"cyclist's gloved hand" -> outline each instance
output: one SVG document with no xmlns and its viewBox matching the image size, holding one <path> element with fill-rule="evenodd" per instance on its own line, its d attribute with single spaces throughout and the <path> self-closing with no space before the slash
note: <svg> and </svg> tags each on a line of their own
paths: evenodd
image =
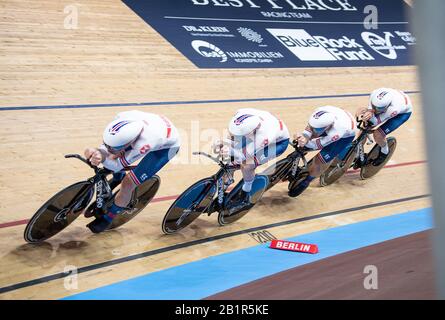
<svg viewBox="0 0 445 320">
<path fill-rule="evenodd" d="M 85 157 L 89 160 L 92 165 L 97 166 L 99 165 L 104 161 L 102 153 L 97 149 L 95 148 L 87 148 L 84 152 Z"/>
<path fill-rule="evenodd" d="M 111 219 L 106 215 L 104 215 L 100 217 L 95 219 L 95 220 L 87 225 L 88 228 L 94 233 L 100 233 L 106 230 L 110 227 L 112 223 L 112 219 Z"/>
<path fill-rule="evenodd" d="M 298 145 L 300 148 L 305 146 L 307 143 L 309 139 L 307 137 L 302 134 L 294 134 L 294 140 Z"/>
<path fill-rule="evenodd" d="M 221 149 L 223 146 L 223 144 L 221 140 L 217 140 L 215 141 L 214 141 L 212 145 L 212 149 L 213 153 L 218 154 L 219 154 Z"/>
<path fill-rule="evenodd" d="M 368 110 L 361 115 L 361 120 L 366 123 L 367 122 L 374 116 L 374 114 L 372 110 Z"/>
</svg>

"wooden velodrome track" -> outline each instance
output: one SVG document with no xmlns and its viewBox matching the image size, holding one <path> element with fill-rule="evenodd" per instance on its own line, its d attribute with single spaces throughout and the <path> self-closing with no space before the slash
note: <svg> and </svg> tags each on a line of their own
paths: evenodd
<svg viewBox="0 0 445 320">
<path fill-rule="evenodd" d="M 268 110 L 282 118 L 291 131 L 301 130 L 314 107 L 329 104 L 339 106 L 351 111 L 367 103 L 367 96 L 358 96 L 249 102 L 153 105 L 140 106 L 38 109 L 4 109 L 13 106 L 42 106 L 237 99 L 250 99 L 365 94 L 382 85 L 409 91 L 418 91 L 415 67 L 365 68 L 228 70 L 199 70 L 120 1 L 79 0 L 79 27 L 76 31 L 63 29 L 65 1 L 45 0 L 35 1 L 2 0 L 0 27 L 0 132 L 2 163 L 0 174 L 0 281 L 0 299 L 50 299 L 62 297 L 143 274 L 257 244 L 247 233 L 230 233 L 280 222 L 307 217 L 313 218 L 266 229 L 279 239 L 336 226 L 412 210 L 429 206 L 420 97 L 418 93 L 411 94 L 415 110 L 410 122 L 394 134 L 398 140 L 398 148 L 388 167 L 372 180 L 360 181 L 357 175 L 350 174 L 334 185 L 320 189 L 315 183 L 301 198 L 291 199 L 286 196 L 286 184 L 279 185 L 265 194 L 264 200 L 239 222 L 225 227 L 219 227 L 215 216 L 201 218 L 189 228 L 174 236 L 163 236 L 160 226 L 164 214 L 174 198 L 195 181 L 216 172 L 216 165 L 200 162 L 190 154 L 199 149 L 207 152 L 213 136 L 222 134 L 230 116 L 240 107 L 253 107 Z M 94 236 L 85 227 L 87 220 L 82 217 L 58 236 L 38 246 L 26 244 L 23 239 L 25 223 L 40 205 L 61 188 L 91 175 L 91 170 L 79 162 L 62 158 L 66 153 L 81 153 L 85 147 L 99 145 L 103 128 L 117 112 L 134 109 L 164 114 L 181 129 L 183 147 L 176 162 L 169 164 L 160 174 L 163 182 L 155 200 L 136 219 L 119 229 Z M 78 290 L 66 291 L 62 272 L 69 265 L 79 268 L 91 266 L 78 274 Z M 221 236 L 173 250 L 166 250 L 132 259 L 125 257 L 195 240 Z M 118 264 L 97 264 L 120 258 L 126 261 Z M 323 217 L 315 217 L 322 213 L 336 213 Z"/>
</svg>

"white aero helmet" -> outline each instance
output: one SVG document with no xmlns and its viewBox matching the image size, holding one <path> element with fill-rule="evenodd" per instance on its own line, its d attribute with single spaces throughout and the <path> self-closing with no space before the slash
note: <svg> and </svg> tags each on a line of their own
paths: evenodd
<svg viewBox="0 0 445 320">
<path fill-rule="evenodd" d="M 229 125 L 229 131 L 231 135 L 236 136 L 245 136 L 254 132 L 260 125 L 262 120 L 259 116 L 250 114 L 239 114 L 239 113 L 230 120 Z"/>
<path fill-rule="evenodd" d="M 319 111 L 315 111 L 311 116 L 309 120 L 309 124 L 315 133 L 319 135 L 326 131 L 330 126 L 334 124 L 335 120 L 336 119 L 334 114 L 326 111 L 320 110 Z"/>
<path fill-rule="evenodd" d="M 138 120 L 124 119 L 120 118 L 115 120 L 108 124 L 104 131 L 103 136 L 103 141 L 109 152 L 113 153 L 117 153 L 125 149 L 132 143 L 137 139 L 142 131 L 144 125 L 142 121 Z"/>
<path fill-rule="evenodd" d="M 370 96 L 370 104 L 374 110 L 378 113 L 380 113 L 385 112 L 390 105 L 391 105 L 393 97 L 390 89 L 386 88 L 380 88 L 373 91 Z"/>
</svg>

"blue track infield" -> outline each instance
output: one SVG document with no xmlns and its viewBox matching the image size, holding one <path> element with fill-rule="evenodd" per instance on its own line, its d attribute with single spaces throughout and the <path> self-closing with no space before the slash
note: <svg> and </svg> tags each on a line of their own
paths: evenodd
<svg viewBox="0 0 445 320">
<path fill-rule="evenodd" d="M 69 105 L 36 106 L 10 106 L 0 107 L 0 111 L 9 111 L 32 110 L 59 109 L 73 109 L 96 108 L 126 107 L 138 107 L 178 105 L 208 104 L 227 103 L 257 102 L 277 101 L 300 100 L 322 99 L 331 98 L 345 98 L 366 96 L 370 93 L 352 93 L 350 94 L 324 95 L 310 96 L 281 97 L 271 98 L 255 98 L 235 99 L 213 100 L 202 100 L 180 101 L 169 101 L 147 102 L 126 103 L 104 104 L 91 104 Z M 415 94 L 420 93 L 420 91 L 403 91 L 408 94 Z"/>
<path fill-rule="evenodd" d="M 418 210 L 333 228 L 291 238 L 287 240 L 317 244 L 319 248 L 319 253 L 315 255 L 270 249 L 267 244 L 252 247 L 228 253 L 215 256 L 141 276 L 63 298 L 69 300 L 96 299 L 159 299 L 186 300 L 201 299 L 225 290 L 292 268 L 346 252 L 385 241 L 430 229 L 433 225 L 431 208 Z"/>
</svg>

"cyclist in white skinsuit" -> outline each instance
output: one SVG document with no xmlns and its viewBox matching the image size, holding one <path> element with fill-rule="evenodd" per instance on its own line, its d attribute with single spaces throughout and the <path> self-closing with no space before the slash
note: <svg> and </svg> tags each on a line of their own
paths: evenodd
<svg viewBox="0 0 445 320">
<path fill-rule="evenodd" d="M 112 206 L 108 209 L 108 213 L 93 221 L 88 226 L 92 232 L 99 233 L 109 228 L 115 216 L 121 213 L 129 203 L 134 189 L 144 181 L 149 179 L 174 157 L 179 150 L 180 142 L 178 130 L 174 126 L 166 117 L 159 115 L 135 110 L 119 113 L 116 117 L 105 129 L 103 135 L 103 144 L 97 148 L 87 148 L 84 155 L 96 166 L 102 163 L 104 167 L 114 172 L 113 180 L 122 181 L 120 189 L 116 196 Z M 142 159 L 137 166 L 126 174 L 123 170 L 139 159 Z"/>
<path fill-rule="evenodd" d="M 343 158 L 346 154 L 356 134 L 356 125 L 355 121 L 350 113 L 340 108 L 332 106 L 324 106 L 316 109 L 312 114 L 309 120 L 309 124 L 303 132 L 294 136 L 300 147 L 305 147 L 311 150 L 321 150 L 314 158 L 309 167 L 309 174 L 306 179 L 301 182 L 298 187 L 289 191 L 289 196 L 295 197 L 302 193 L 309 185 L 311 181 L 320 176 L 328 167 L 330 162 L 336 158 Z"/>
<path fill-rule="evenodd" d="M 411 99 L 404 92 L 389 88 L 380 88 L 373 91 L 370 96 L 369 106 L 364 108 L 359 108 L 357 112 L 357 117 L 366 122 L 370 122 L 373 128 L 377 128 L 373 133 L 374 139 L 380 147 L 380 152 L 378 157 L 372 161 L 372 165 L 377 166 L 383 163 L 389 153 L 389 148 L 387 143 L 386 136 L 398 128 L 410 118 L 412 111 L 412 106 Z"/>
<path fill-rule="evenodd" d="M 250 204 L 249 196 L 255 176 L 255 169 L 259 166 L 281 155 L 286 150 L 289 143 L 289 132 L 284 122 L 273 115 L 269 112 L 251 108 L 244 108 L 238 110 L 229 123 L 229 128 L 230 138 L 222 141 L 217 141 L 214 145 L 215 151 L 227 156 L 231 156 L 233 164 L 239 165 L 243 176 L 243 183 L 242 190 L 237 198 L 233 199 L 234 206 L 239 205 Z"/>
</svg>

